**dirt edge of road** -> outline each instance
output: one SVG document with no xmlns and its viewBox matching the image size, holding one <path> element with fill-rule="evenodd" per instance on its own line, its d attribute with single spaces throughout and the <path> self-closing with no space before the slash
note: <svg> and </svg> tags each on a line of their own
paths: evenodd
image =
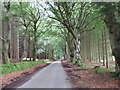
<svg viewBox="0 0 120 90">
<path fill-rule="evenodd" d="M 35 66 L 34 66 L 30 68 L 18 71 L 13 72 L 8 74 L 0 75 L 0 77 L 2 80 L 1 85 L 3 86 L 0 86 L 0 88 L 15 88 L 21 85 L 31 79 L 31 77 L 35 75 L 38 71 L 43 69 L 45 67 L 52 63 L 52 61 L 45 63 Z"/>
<path fill-rule="evenodd" d="M 120 81 L 115 79 L 111 78 L 109 73 L 100 74 L 96 74 L 94 69 L 87 69 L 80 67 L 76 65 L 74 65 L 67 61 L 62 61 L 62 64 L 64 69 L 69 77 L 72 84 L 73 84 L 74 88 L 113 88 L 118 89 L 120 88 L 119 85 Z"/>
</svg>

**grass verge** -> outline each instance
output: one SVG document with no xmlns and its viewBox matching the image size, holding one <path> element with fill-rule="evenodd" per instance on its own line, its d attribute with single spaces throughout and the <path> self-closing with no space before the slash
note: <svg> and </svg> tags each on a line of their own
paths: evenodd
<svg viewBox="0 0 120 90">
<path fill-rule="evenodd" d="M 109 69 L 107 69 L 100 67 L 96 67 L 98 68 L 95 68 L 96 73 L 99 74 L 110 72 L 113 73 L 111 72 L 115 72 Z"/>
<path fill-rule="evenodd" d="M 46 62 L 51 61 L 47 59 L 47 60 L 31 61 L 21 62 L 8 64 L 2 64 L 1 63 L 0 68 L 2 72 L 0 74 L 1 75 L 9 73 L 20 70 L 26 69 L 36 65 L 45 63 Z"/>
</svg>

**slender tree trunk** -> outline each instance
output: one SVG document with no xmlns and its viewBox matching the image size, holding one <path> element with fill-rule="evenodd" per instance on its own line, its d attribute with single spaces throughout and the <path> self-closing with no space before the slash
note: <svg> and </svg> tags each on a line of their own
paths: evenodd
<svg viewBox="0 0 120 90">
<path fill-rule="evenodd" d="M 30 60 L 32 60 L 33 54 L 33 43 L 34 43 L 33 39 L 31 40 L 30 41 L 30 45 L 29 43 L 30 49 L 29 47 L 30 51 L 29 49 L 30 54 L 29 52 L 30 56 Z"/>
<path fill-rule="evenodd" d="M 101 61 L 100 55 L 101 57 L 100 52 L 100 42 L 99 37 L 97 41 L 98 41 L 98 59 L 100 63 Z M 97 37 L 98 37 L 98 36 L 97 35 Z"/>
<path fill-rule="evenodd" d="M 4 63 L 2 61 L 2 22 L 0 22 L 0 64 Z M 0 2 L 0 20 L 1 20 L 3 16 L 2 15 L 2 11 L 3 7 L 2 2 Z"/>
<path fill-rule="evenodd" d="M 37 58 L 36 53 L 36 41 L 34 37 L 33 48 L 33 61 L 36 61 L 36 56 Z"/>
<path fill-rule="evenodd" d="M 51 54 L 53 60 L 54 58 L 54 52 L 53 48 L 51 52 L 52 56 Z"/>
<path fill-rule="evenodd" d="M 4 63 L 2 62 L 2 23 L 0 22 L 0 64 Z M 1 2 L 0 2 L 0 8 L 1 8 Z M 0 14 L 1 14 L 1 11 L 0 11 Z M 2 16 L 0 15 L 0 16 Z M 1 19 L 1 17 L 0 18 Z"/>
<path fill-rule="evenodd" d="M 36 32 L 37 34 L 36 23 L 34 26 L 34 32 L 33 45 L 33 61 L 36 61 L 37 55 L 37 39 Z"/>
<path fill-rule="evenodd" d="M 104 30 L 105 40 L 105 51 L 106 63 L 106 67 L 108 70 L 108 57 L 107 44 L 107 35 L 105 34 L 107 34 L 106 30 Z"/>
<path fill-rule="evenodd" d="M 103 66 L 105 66 L 105 50 L 104 43 L 105 45 L 104 40 L 104 31 L 102 31 L 102 49 L 103 53 L 102 51 L 103 62 Z"/>
<path fill-rule="evenodd" d="M 68 44 L 66 41 L 66 49 L 65 47 L 66 51 L 66 60 L 68 60 L 69 62 L 70 58 L 70 54 Z"/>
<path fill-rule="evenodd" d="M 31 58 L 30 53 L 30 49 L 31 51 L 30 46 L 31 45 L 30 38 L 30 33 L 28 36 L 28 52 L 27 50 L 28 54 L 27 57 Z"/>
<path fill-rule="evenodd" d="M 89 53 L 88 51 L 89 55 L 89 60 L 91 63 L 91 34 L 90 36 L 91 32 L 88 32 L 88 41 Z"/>
</svg>

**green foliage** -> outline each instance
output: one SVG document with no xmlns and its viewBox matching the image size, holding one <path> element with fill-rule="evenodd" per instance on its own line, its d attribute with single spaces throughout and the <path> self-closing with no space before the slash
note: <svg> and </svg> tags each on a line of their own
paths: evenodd
<svg viewBox="0 0 120 90">
<path fill-rule="evenodd" d="M 78 66 L 83 67 L 85 64 L 83 62 L 79 61 L 76 63 L 76 59 L 75 61 L 74 59 L 72 63 Z"/>
<path fill-rule="evenodd" d="M 0 73 L 1 74 L 5 74 L 9 73 L 20 70 L 26 69 L 36 65 L 44 63 L 49 61 L 51 61 L 47 59 L 45 60 L 33 61 L 29 61 L 21 62 L 17 63 L 5 64 L 0 65 L 0 66 L 2 73 Z"/>
<path fill-rule="evenodd" d="M 100 74 L 110 72 L 114 72 L 112 70 L 101 68 L 103 67 L 96 67 L 95 70 L 96 74 Z"/>
<path fill-rule="evenodd" d="M 112 74 L 112 78 L 119 79 L 120 79 L 120 72 L 113 72 Z"/>
<path fill-rule="evenodd" d="M 83 67 L 85 64 L 83 62 L 79 62 L 78 65 L 79 66 Z"/>
</svg>

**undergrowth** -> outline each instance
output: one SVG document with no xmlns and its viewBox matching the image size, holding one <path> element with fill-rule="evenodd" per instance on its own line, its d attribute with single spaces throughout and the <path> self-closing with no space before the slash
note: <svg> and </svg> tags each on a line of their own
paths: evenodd
<svg viewBox="0 0 120 90">
<path fill-rule="evenodd" d="M 36 65 L 45 63 L 46 62 L 51 61 L 49 60 L 40 60 L 38 61 L 31 61 L 27 62 L 29 61 L 23 62 L 14 63 L 6 64 L 2 64 L 1 63 L 0 68 L 2 72 L 1 71 L 0 75 L 9 73 L 20 70 L 26 69 Z"/>
</svg>

